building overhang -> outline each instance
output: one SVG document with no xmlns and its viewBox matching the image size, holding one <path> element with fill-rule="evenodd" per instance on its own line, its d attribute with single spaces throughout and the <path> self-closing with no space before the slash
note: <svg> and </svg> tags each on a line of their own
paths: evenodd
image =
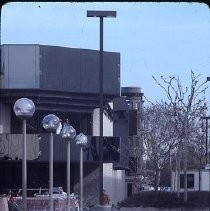
<svg viewBox="0 0 210 211">
<path fill-rule="evenodd" d="M 34 103 L 36 107 L 36 110 L 59 111 L 64 112 L 74 112 L 91 113 L 94 109 L 99 107 L 99 96 L 98 94 L 80 93 L 67 92 L 47 90 L 35 89 L 2 89 L 1 88 L 0 93 L 1 102 L 13 105 L 17 99 L 24 97 L 31 99 Z M 104 95 L 104 103 L 112 101 L 112 100 L 114 96 L 110 95 Z"/>
</svg>

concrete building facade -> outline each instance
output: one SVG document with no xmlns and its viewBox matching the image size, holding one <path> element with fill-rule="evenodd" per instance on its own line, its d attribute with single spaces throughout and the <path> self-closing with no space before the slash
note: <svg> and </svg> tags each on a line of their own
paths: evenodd
<svg viewBox="0 0 210 211">
<path fill-rule="evenodd" d="M 42 119 L 48 114 L 52 113 L 58 116 L 63 122 L 68 118 L 72 126 L 76 129 L 77 133 L 82 132 L 88 136 L 88 145 L 84 151 L 84 188 L 85 198 L 95 204 L 99 203 L 99 184 L 100 180 L 99 169 L 99 146 L 98 142 L 99 128 L 99 52 L 94 50 L 66 48 L 54 46 L 34 45 L 24 45 L 20 44 L 16 45 L 1 45 L 0 97 L 0 165 L 5 171 L 0 174 L 0 187 L 1 191 L 8 189 L 17 189 L 21 188 L 21 173 L 20 173 L 22 154 L 22 135 L 21 120 L 17 119 L 13 111 L 13 106 L 16 100 L 22 97 L 30 98 L 35 103 L 36 109 L 34 116 L 27 120 L 27 149 L 28 171 L 28 188 L 35 189 L 48 186 L 48 174 L 49 136 L 42 126 Z M 103 185 L 111 199 L 111 203 L 115 204 L 127 196 L 125 179 L 126 175 L 125 171 L 129 169 L 129 156 L 131 156 L 126 150 L 130 151 L 129 146 L 129 140 L 136 137 L 140 137 L 140 127 L 138 122 L 142 101 L 142 95 L 141 90 L 137 88 L 121 91 L 120 82 L 120 53 L 104 52 L 104 123 L 103 134 L 104 138 L 103 143 L 104 162 L 103 167 Z M 57 186 L 63 186 L 64 190 L 66 186 L 65 170 L 66 156 L 66 143 L 62 140 L 60 135 L 54 134 L 54 164 L 55 168 L 54 183 Z M 79 189 L 79 149 L 76 145 L 72 143 L 71 152 L 71 191 L 78 193 Z M 137 166 L 140 166 L 140 160 L 137 160 Z M 42 181 L 38 180 L 42 176 Z M 139 144 L 141 139 L 138 138 Z M 9 173 L 9 176 L 4 176 Z"/>
</svg>

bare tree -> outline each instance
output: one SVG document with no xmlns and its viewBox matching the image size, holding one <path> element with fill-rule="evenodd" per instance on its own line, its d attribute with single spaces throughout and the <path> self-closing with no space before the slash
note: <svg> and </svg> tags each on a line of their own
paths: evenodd
<svg viewBox="0 0 210 211">
<path fill-rule="evenodd" d="M 146 156 L 149 160 L 153 167 L 155 172 L 154 177 L 155 177 L 154 182 L 155 180 L 154 184 L 155 190 L 158 190 L 159 185 L 160 181 L 160 176 L 161 170 L 165 167 L 166 163 L 170 163 L 171 164 L 171 156 L 175 146 L 176 146 L 177 138 L 175 137 L 174 128 L 172 123 L 167 114 L 167 108 L 164 103 L 163 105 L 159 104 L 156 105 L 152 104 L 154 105 L 148 107 L 144 109 L 144 117 L 145 115 L 144 124 L 144 143 Z M 170 166 L 171 169 L 171 165 Z"/>
<path fill-rule="evenodd" d="M 202 113 L 205 107 L 205 90 L 208 88 L 205 86 L 206 82 L 201 82 L 199 78 L 200 78 L 200 74 L 196 75 L 192 70 L 191 73 L 191 81 L 190 86 L 183 86 L 179 78 L 174 76 L 165 77 L 161 76 L 161 83 L 153 76 L 153 77 L 156 82 L 164 91 L 167 97 L 165 104 L 168 108 L 168 114 L 174 122 L 174 127 L 176 131 L 179 138 L 179 149 L 181 145 L 183 150 L 182 153 L 183 160 L 184 182 L 184 201 L 187 202 L 187 174 L 188 154 L 189 150 L 188 149 L 189 144 L 191 140 L 192 131 L 194 131 L 193 124 L 192 123 L 197 120 L 197 118 L 201 117 L 201 113 Z M 178 160 L 181 158 L 179 156 Z"/>
<path fill-rule="evenodd" d="M 192 132 L 191 141 L 189 144 L 189 151 L 191 156 L 187 159 L 192 162 L 189 164 L 194 167 L 201 168 L 205 165 L 206 161 L 205 159 L 206 157 L 206 144 L 205 135 L 205 131 L 202 119 L 201 119 L 196 122 L 194 122 L 195 126 L 194 124 L 193 126 L 195 130 L 193 131 Z"/>
</svg>

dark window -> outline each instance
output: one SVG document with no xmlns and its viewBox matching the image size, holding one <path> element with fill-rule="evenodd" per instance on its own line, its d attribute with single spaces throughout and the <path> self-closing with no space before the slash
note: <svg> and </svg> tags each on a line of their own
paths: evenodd
<svg viewBox="0 0 210 211">
<path fill-rule="evenodd" d="M 106 162 L 119 162 L 120 160 L 120 138 L 118 137 L 107 137 L 105 138 L 104 136 L 103 141 L 103 161 Z"/>
<path fill-rule="evenodd" d="M 128 197 L 132 196 L 132 183 L 127 183 L 127 197 Z"/>
<path fill-rule="evenodd" d="M 137 133 L 137 110 L 129 110 L 129 135 L 136 135 Z"/>
<path fill-rule="evenodd" d="M 187 174 L 187 188 L 194 188 L 194 174 Z M 184 188 L 184 174 L 181 174 L 180 177 L 180 188 Z"/>
<path fill-rule="evenodd" d="M 135 157 L 129 157 L 129 165 L 130 173 L 136 173 L 137 171 L 137 158 Z"/>
</svg>

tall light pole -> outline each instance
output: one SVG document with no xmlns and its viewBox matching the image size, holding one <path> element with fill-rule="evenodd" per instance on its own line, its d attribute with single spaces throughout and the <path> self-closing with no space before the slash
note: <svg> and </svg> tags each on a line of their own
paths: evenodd
<svg viewBox="0 0 210 211">
<path fill-rule="evenodd" d="M 201 119 L 205 120 L 205 124 L 206 122 L 205 127 L 205 161 L 206 167 L 210 164 L 209 153 L 209 149 L 210 143 L 208 143 L 208 121 L 210 118 L 210 116 L 204 115 L 206 116 L 201 117 Z M 200 169 L 199 171 L 199 191 L 200 189 Z M 210 77 L 207 77 L 207 78 L 206 82 L 210 81 Z M 208 107 L 206 107 L 206 110 L 208 110 Z M 209 189 L 210 187 L 210 182 L 209 184 Z M 202 122 L 202 126 L 203 128 L 203 124 Z"/>
<path fill-rule="evenodd" d="M 100 125 L 99 144 L 100 163 L 100 189 L 99 187 L 100 195 L 100 204 L 104 203 L 103 202 L 103 19 L 106 18 L 110 17 L 111 18 L 115 18 L 116 16 L 116 11 L 100 11 L 88 10 L 87 13 L 87 17 L 95 17 L 100 18 L 100 58 L 99 63 L 100 67 L 99 76 L 99 96 L 100 100 L 99 104 L 100 108 Z"/>
<path fill-rule="evenodd" d="M 70 196 L 70 144 L 71 140 L 73 140 L 74 139 L 76 135 L 76 131 L 70 124 L 68 119 L 67 119 L 63 126 L 61 133 L 62 137 L 62 138 L 67 140 L 67 211 L 70 211 L 70 200 L 69 202 Z"/>
<path fill-rule="evenodd" d="M 23 211 L 27 211 L 27 172 L 26 153 L 26 119 L 32 117 L 35 111 L 35 106 L 32 100 L 31 100 L 27 98 L 19 98 L 15 103 L 13 109 L 17 117 L 23 120 L 22 129 L 23 127 L 23 136 L 22 161 L 22 197 L 23 207 Z"/>
<path fill-rule="evenodd" d="M 83 147 L 87 145 L 87 136 L 82 133 L 80 133 L 80 134 L 76 136 L 75 140 L 77 145 L 81 146 L 80 147 L 80 210 L 83 211 L 83 199 L 84 201 L 83 196 Z"/>
<path fill-rule="evenodd" d="M 206 144 L 205 142 L 206 147 L 205 145 L 206 151 L 206 165 L 210 162 L 209 159 L 209 152 L 208 147 L 209 149 L 208 136 L 208 121 L 210 118 L 210 116 L 203 116 L 205 117 L 201 117 L 201 119 L 205 119 L 206 123 L 205 128 L 205 138 Z"/>
<path fill-rule="evenodd" d="M 50 115 L 45 116 L 42 122 L 44 129 L 48 132 L 50 132 L 50 145 L 49 162 L 49 206 L 50 204 L 49 209 L 51 211 L 55 210 L 53 208 L 53 133 L 55 133 L 58 128 L 60 123 L 60 119 L 56 116 L 52 114 L 48 114 Z"/>
<path fill-rule="evenodd" d="M 210 164 L 209 152 L 210 154 L 209 149 L 210 143 L 208 141 L 208 124 L 209 126 L 208 121 L 210 120 L 210 116 L 205 116 L 201 118 L 204 119 L 205 119 L 206 123 L 205 127 L 206 126 L 205 130 L 206 134 L 205 133 L 206 143 L 206 165 L 209 164 Z M 208 83 L 210 81 L 210 77 L 207 77 L 206 80 Z"/>
</svg>

